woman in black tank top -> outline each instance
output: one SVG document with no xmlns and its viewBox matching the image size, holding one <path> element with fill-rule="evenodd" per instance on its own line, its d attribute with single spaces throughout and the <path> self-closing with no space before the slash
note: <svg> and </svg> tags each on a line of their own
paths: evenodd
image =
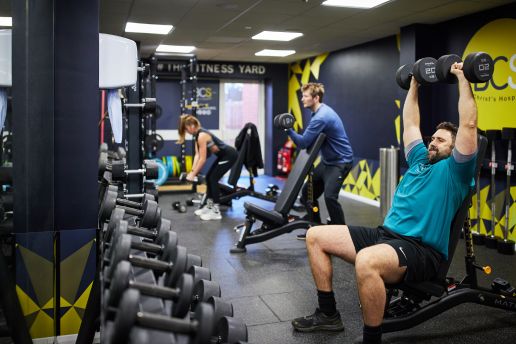
<svg viewBox="0 0 516 344">
<path fill-rule="evenodd" d="M 219 181 L 227 171 L 231 169 L 237 158 L 237 151 L 232 147 L 228 145 L 207 130 L 202 128 L 200 122 L 195 116 L 189 115 L 182 115 L 179 127 L 179 139 L 178 143 L 184 143 L 186 133 L 192 135 L 195 142 L 195 155 L 193 160 L 192 169 L 188 174 L 186 178 L 191 181 L 197 176 L 204 166 L 208 157 L 213 154 L 216 156 L 216 160 L 211 166 L 206 175 L 207 193 L 206 192 L 207 201 L 205 206 L 195 211 L 195 214 L 200 216 L 202 220 L 216 220 L 222 218 L 219 208 L 220 196 Z"/>
</svg>

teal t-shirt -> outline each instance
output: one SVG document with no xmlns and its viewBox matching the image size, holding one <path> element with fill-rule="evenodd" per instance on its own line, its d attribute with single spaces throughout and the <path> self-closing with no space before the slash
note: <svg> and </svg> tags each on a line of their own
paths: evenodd
<svg viewBox="0 0 516 344">
<path fill-rule="evenodd" d="M 395 232 L 405 236 L 413 237 L 434 248 L 447 259 L 450 227 L 456 212 L 474 185 L 474 175 L 476 164 L 476 154 L 469 156 L 462 155 L 455 148 L 451 156 L 431 165 L 427 159 L 428 151 L 421 139 L 409 144 L 406 155 L 409 168 L 395 191 L 392 205 L 384 221 L 384 226 Z"/>
</svg>

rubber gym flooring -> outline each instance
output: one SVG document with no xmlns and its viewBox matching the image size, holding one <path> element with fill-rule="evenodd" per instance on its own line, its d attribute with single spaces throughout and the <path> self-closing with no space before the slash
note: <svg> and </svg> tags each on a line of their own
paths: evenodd
<svg viewBox="0 0 516 344">
<path fill-rule="evenodd" d="M 301 333 L 293 331 L 290 323 L 292 319 L 312 313 L 317 305 L 316 293 L 308 263 L 305 242 L 296 239 L 296 231 L 259 244 L 249 245 L 245 254 L 232 254 L 228 252 L 239 236 L 232 228 L 244 221 L 243 205 L 245 201 L 258 203 L 269 209 L 274 208 L 272 203 L 248 197 L 234 200 L 231 208 L 223 208 L 223 221 L 203 221 L 193 214 L 195 207 L 188 207 L 187 213 L 177 213 L 171 206 L 172 201 L 189 199 L 193 194 L 162 194 L 159 201 L 164 216 L 172 220 L 173 229 L 178 232 L 179 242 L 191 252 L 202 256 L 204 265 L 210 268 L 214 280 L 220 283 L 223 298 L 233 303 L 235 314 L 246 322 L 249 332 L 249 342 L 257 344 L 342 343 L 351 343 L 361 335 L 362 325 L 353 266 L 334 258 L 334 288 L 338 308 L 344 321 L 345 331 L 337 333 Z M 474 304 L 464 304 L 451 309 L 436 317 L 409 330 L 383 335 L 386 343 L 482 343 L 516 344 L 516 313 Z M 493 270 L 492 277 L 479 276 L 480 285 L 488 287 L 494 277 L 502 277 L 516 285 L 516 256 L 504 256 L 483 247 L 475 247 L 478 264 L 491 264 Z M 379 221 L 379 208 L 341 197 L 347 223 L 375 227 Z M 464 275 L 464 241 L 460 240 L 449 274 L 459 279 Z M 274 183 L 282 187 L 282 180 L 261 175 L 257 180 L 256 190 L 264 190 L 268 183 Z M 322 205 L 323 219 L 326 212 Z"/>
</svg>

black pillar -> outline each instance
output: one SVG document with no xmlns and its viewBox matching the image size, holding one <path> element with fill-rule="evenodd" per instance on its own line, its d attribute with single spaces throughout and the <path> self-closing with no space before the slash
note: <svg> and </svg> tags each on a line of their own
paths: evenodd
<svg viewBox="0 0 516 344">
<path fill-rule="evenodd" d="M 98 85 L 98 39 L 99 5 L 98 0 L 79 1 L 55 0 L 44 0 L 32 1 L 13 1 L 13 71 L 14 194 L 14 231 L 20 232 L 55 231 L 73 229 L 96 228 L 97 214 L 97 170 L 99 94 Z"/>
<path fill-rule="evenodd" d="M 13 144 L 14 232 L 22 235 L 26 244 L 36 251 L 47 244 L 29 238 L 39 232 L 47 232 L 54 247 L 52 254 L 43 258 L 54 263 L 53 273 L 47 275 L 45 281 L 38 281 L 39 285 L 53 285 L 54 303 L 54 335 L 60 335 L 60 272 L 61 254 L 60 231 L 80 229 L 96 230 L 98 207 L 97 167 L 99 135 L 97 124 L 99 108 L 98 69 L 98 41 L 99 5 L 98 0 L 79 1 L 57 0 L 14 0 L 12 9 L 13 19 Z M 28 276 L 16 276 L 24 281 Z"/>
</svg>

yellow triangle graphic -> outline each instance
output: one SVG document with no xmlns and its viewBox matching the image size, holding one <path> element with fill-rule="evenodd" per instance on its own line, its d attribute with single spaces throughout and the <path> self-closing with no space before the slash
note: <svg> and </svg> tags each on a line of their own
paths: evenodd
<svg viewBox="0 0 516 344">
<path fill-rule="evenodd" d="M 60 299 L 60 306 L 63 307 L 72 307 L 72 303 L 71 305 L 66 299 L 61 296 Z"/>
<path fill-rule="evenodd" d="M 16 290 L 22 311 L 22 312 L 24 316 L 28 315 L 40 310 L 39 306 L 17 285 L 16 286 Z"/>
<path fill-rule="evenodd" d="M 80 325 L 82 320 L 73 307 L 72 306 L 61 318 L 61 335 L 75 334 L 79 332 Z"/>
<path fill-rule="evenodd" d="M 40 311 L 33 323 L 30 329 L 30 333 L 32 338 L 50 337 L 54 335 L 54 328 L 53 319 L 44 312 Z"/>
<path fill-rule="evenodd" d="M 74 307 L 82 308 L 85 309 L 87 304 L 88 299 L 90 294 L 93 282 L 90 283 L 90 284 L 85 290 L 82 294 L 77 300 L 74 304 Z"/>
<path fill-rule="evenodd" d="M 308 83 L 310 78 L 310 68 L 311 64 L 309 59 L 307 59 L 303 72 L 301 79 L 301 83 L 302 85 Z"/>
<path fill-rule="evenodd" d="M 311 71 L 315 78 L 315 79 L 319 79 L 319 75 L 320 67 L 327 57 L 328 57 L 329 53 L 327 52 L 316 57 L 313 62 L 311 67 Z"/>
<path fill-rule="evenodd" d="M 41 308 L 44 309 L 52 309 L 54 306 L 54 298 L 52 298 Z"/>
<path fill-rule="evenodd" d="M 299 62 L 297 62 L 291 65 L 291 69 L 292 73 L 298 74 L 302 74 L 302 70 L 300 65 Z"/>
<path fill-rule="evenodd" d="M 296 130 L 303 127 L 302 114 L 297 94 L 297 90 L 299 90 L 300 86 L 299 82 L 294 74 L 290 79 L 288 88 L 289 92 L 288 104 L 289 110 L 294 116 L 296 120 L 294 128 Z"/>
</svg>

